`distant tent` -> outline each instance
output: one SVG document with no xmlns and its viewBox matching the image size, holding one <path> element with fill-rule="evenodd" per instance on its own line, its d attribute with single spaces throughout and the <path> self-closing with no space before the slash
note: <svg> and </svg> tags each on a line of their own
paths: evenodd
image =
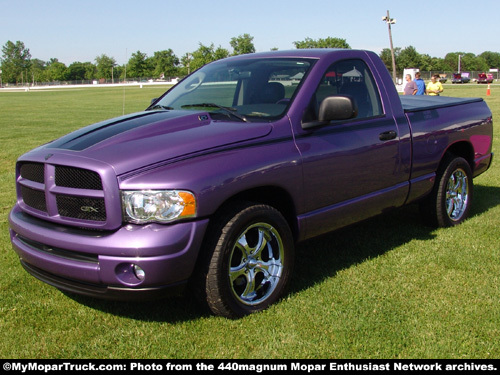
<svg viewBox="0 0 500 375">
<path fill-rule="evenodd" d="M 352 77 L 359 78 L 363 76 L 361 72 L 359 72 L 354 66 L 353 70 L 350 71 L 344 74 L 343 73 L 343 77 Z"/>
<path fill-rule="evenodd" d="M 303 72 L 300 72 L 295 75 L 291 77 L 291 79 L 296 80 L 301 80 L 303 78 L 304 74 Z"/>
<path fill-rule="evenodd" d="M 363 76 L 361 72 L 359 71 L 354 67 L 353 70 L 350 71 L 344 74 L 343 75 L 344 78 L 347 78 L 351 80 L 349 81 L 356 81 L 361 82 Z"/>
</svg>

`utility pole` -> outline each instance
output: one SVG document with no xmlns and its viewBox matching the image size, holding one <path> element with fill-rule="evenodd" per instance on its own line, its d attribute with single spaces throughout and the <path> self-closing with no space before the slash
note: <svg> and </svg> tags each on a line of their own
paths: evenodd
<svg viewBox="0 0 500 375">
<path fill-rule="evenodd" d="M 391 25 L 396 23 L 396 19 L 391 19 L 389 14 L 389 10 L 387 10 L 387 15 L 381 19 L 386 22 L 388 26 L 388 30 L 390 42 L 391 55 L 392 59 L 392 70 L 393 80 L 396 85 L 396 68 L 394 50 L 392 38 Z"/>
</svg>

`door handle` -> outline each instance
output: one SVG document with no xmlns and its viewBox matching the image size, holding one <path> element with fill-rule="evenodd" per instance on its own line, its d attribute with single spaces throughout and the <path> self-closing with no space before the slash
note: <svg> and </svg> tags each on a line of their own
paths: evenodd
<svg viewBox="0 0 500 375">
<path fill-rule="evenodd" d="M 395 139 L 397 138 L 397 134 L 396 132 L 391 130 L 392 131 L 387 131 L 382 133 L 379 135 L 379 139 L 382 141 L 386 141 Z"/>
</svg>

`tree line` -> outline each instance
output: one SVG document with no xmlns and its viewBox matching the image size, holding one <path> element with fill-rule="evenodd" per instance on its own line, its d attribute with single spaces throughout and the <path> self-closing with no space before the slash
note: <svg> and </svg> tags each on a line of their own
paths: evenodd
<svg viewBox="0 0 500 375">
<path fill-rule="evenodd" d="M 45 61 L 32 57 L 28 48 L 20 41 L 14 42 L 8 40 L 2 48 L 2 54 L 0 68 L 0 75 L 2 84 L 19 84 L 60 81 L 123 80 L 128 77 L 139 78 L 168 79 L 172 77 L 184 76 L 210 62 L 233 55 L 255 53 L 255 48 L 252 35 L 244 34 L 230 40 L 231 51 L 220 46 L 199 44 L 198 49 L 179 58 L 172 49 L 168 49 L 156 52 L 151 57 L 140 51 L 133 53 L 126 64 L 118 65 L 113 57 L 102 54 L 96 57 L 94 62 L 74 62 L 67 66 L 56 58 Z M 418 53 L 413 46 L 404 48 L 395 48 L 396 71 L 402 72 L 404 68 L 418 68 L 422 71 L 458 71 L 460 66 L 460 71 L 486 71 L 490 68 L 500 68 L 500 53 L 487 51 L 479 55 L 463 52 L 450 52 L 443 58 L 438 58 Z M 345 39 L 330 37 L 316 40 L 309 38 L 299 41 L 293 42 L 296 48 L 351 48 Z M 379 54 L 388 69 L 392 70 L 392 59 L 390 49 L 385 49 Z"/>
<path fill-rule="evenodd" d="M 151 57 L 140 51 L 133 53 L 125 65 L 117 65 L 115 58 L 104 54 L 97 56 L 93 62 L 74 62 L 67 66 L 56 58 L 51 58 L 48 62 L 32 57 L 29 50 L 22 41 L 13 42 L 9 40 L 2 48 L 1 66 L 0 64 L 2 82 L 16 84 L 40 82 L 67 81 L 87 81 L 99 79 L 112 80 L 123 80 L 128 77 L 141 78 L 167 79 L 171 77 L 184 76 L 210 62 L 230 56 L 255 52 L 253 37 L 247 33 L 231 39 L 230 44 L 233 49 L 232 53 L 228 50 L 221 47 L 216 47 L 212 44 L 208 46 L 199 43 L 199 47 L 196 51 L 186 54 L 180 58 L 175 55 L 172 49 L 168 49 L 156 52 Z"/>
<path fill-rule="evenodd" d="M 446 54 L 444 58 L 431 57 L 430 55 L 418 53 L 414 46 L 410 46 L 405 48 L 394 48 L 396 67 L 396 71 L 402 73 L 405 68 L 418 68 L 423 71 L 458 72 L 456 71 L 466 72 L 479 71 L 486 72 L 490 69 L 496 69 L 500 68 L 500 52 L 485 51 L 478 56 L 472 53 L 462 52 L 450 52 Z M 392 59 L 390 49 L 386 48 L 379 55 L 389 70 L 392 70 Z"/>
</svg>

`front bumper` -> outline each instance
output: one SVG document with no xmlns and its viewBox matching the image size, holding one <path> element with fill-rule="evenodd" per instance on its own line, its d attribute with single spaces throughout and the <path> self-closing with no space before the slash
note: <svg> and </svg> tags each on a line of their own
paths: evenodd
<svg viewBox="0 0 500 375">
<path fill-rule="evenodd" d="M 80 294 L 103 298 L 125 300 L 149 299 L 168 292 L 185 283 L 192 274 L 208 222 L 204 220 L 166 225 L 153 224 L 147 225 L 126 225 L 113 232 L 104 232 L 66 227 L 38 219 L 23 213 L 16 204 L 9 216 L 11 242 L 25 269 L 31 274 L 41 280 L 60 289 Z M 133 265 L 139 266 L 145 273 L 145 277 L 141 280 L 133 273 Z"/>
</svg>

